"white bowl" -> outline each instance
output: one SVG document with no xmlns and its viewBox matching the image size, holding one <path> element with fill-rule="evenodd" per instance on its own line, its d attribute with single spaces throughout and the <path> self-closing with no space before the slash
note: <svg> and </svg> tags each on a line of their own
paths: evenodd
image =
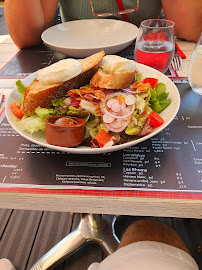
<svg viewBox="0 0 202 270">
<path fill-rule="evenodd" d="M 72 21 L 56 25 L 49 28 L 43 32 L 41 37 L 44 42 L 50 47 L 55 50 L 68 56 L 78 58 L 83 58 L 89 56 L 102 50 L 104 50 L 106 54 L 114 54 L 122 50 L 131 44 L 135 39 L 137 37 L 138 29 L 136 26 L 130 23 L 118 20 L 106 19 L 90 19 L 88 20 L 80 20 Z"/>
</svg>

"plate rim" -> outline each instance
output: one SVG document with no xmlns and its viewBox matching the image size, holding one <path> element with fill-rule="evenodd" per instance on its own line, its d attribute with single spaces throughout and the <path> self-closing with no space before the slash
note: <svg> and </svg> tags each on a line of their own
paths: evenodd
<svg viewBox="0 0 202 270">
<path fill-rule="evenodd" d="M 138 33 L 139 28 L 135 25 L 129 22 L 121 21 L 122 20 L 108 19 L 84 19 L 82 20 L 77 20 L 65 22 L 52 26 L 43 31 L 43 32 L 41 35 L 41 39 L 48 45 L 56 48 L 70 50 L 74 51 L 81 50 L 90 50 L 102 48 L 105 49 L 113 48 L 114 47 L 123 45 L 130 42 L 132 43 L 136 38 Z M 92 21 L 92 20 L 96 21 L 96 22 L 105 20 L 114 22 L 118 22 L 127 25 L 129 25 L 134 28 L 135 31 L 136 29 L 136 34 L 134 34 L 134 37 L 126 40 L 126 41 L 119 43 L 115 43 L 109 46 L 95 46 L 86 48 L 78 47 L 73 47 L 57 45 L 49 42 L 44 39 L 44 35 L 51 29 L 57 28 L 59 26 L 57 25 L 62 25 L 71 24 L 75 22 L 77 23 L 81 23 L 85 21 Z"/>
<path fill-rule="evenodd" d="M 5 108 L 6 117 L 9 123 L 14 130 L 21 136 L 29 141 L 47 148 L 63 152 L 71 153 L 76 154 L 98 154 L 117 151 L 122 150 L 126 148 L 128 148 L 145 141 L 156 135 L 167 127 L 173 120 L 177 114 L 179 110 L 181 101 L 179 91 L 175 84 L 164 74 L 152 68 L 139 63 L 135 63 L 137 64 L 137 70 L 139 65 L 140 67 L 144 68 L 149 69 L 155 73 L 153 74 L 159 74 L 171 82 L 174 87 L 176 96 L 175 95 L 175 100 L 176 106 L 174 112 L 172 113 L 172 117 L 169 118 L 163 125 L 158 128 L 154 129 L 151 133 L 136 140 L 132 141 L 122 144 L 104 148 L 93 148 L 81 146 L 82 147 L 75 147 L 71 148 L 67 147 L 63 147 L 51 145 L 46 142 L 41 142 L 36 139 L 30 134 L 24 131 L 21 131 L 15 124 L 11 119 L 10 114 L 12 114 L 14 118 L 15 117 L 12 113 L 10 109 L 10 105 L 12 96 L 16 91 L 17 95 L 21 95 L 20 94 L 17 89 L 17 86 L 14 87 L 10 93 L 6 101 Z M 38 71 L 36 71 L 25 78 L 21 81 L 23 82 L 30 79 L 30 81 L 32 77 L 36 77 Z M 169 92 L 168 88 L 166 92 Z M 167 109 L 169 108 L 168 106 Z M 45 140 L 45 135 L 44 138 Z"/>
</svg>

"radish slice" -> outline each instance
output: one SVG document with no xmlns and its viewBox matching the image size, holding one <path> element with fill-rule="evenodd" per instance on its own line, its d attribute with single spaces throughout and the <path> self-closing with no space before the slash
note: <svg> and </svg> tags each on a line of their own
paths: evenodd
<svg viewBox="0 0 202 270">
<path fill-rule="evenodd" d="M 108 147 L 112 147 L 114 145 L 114 141 L 111 140 L 107 142 L 103 147 L 103 148 Z"/>
<path fill-rule="evenodd" d="M 120 112 L 122 108 L 120 104 L 118 102 L 114 102 L 111 106 L 111 110 L 114 112 Z"/>
<path fill-rule="evenodd" d="M 135 102 L 135 97 L 132 95 L 127 95 L 125 99 L 125 104 L 128 105 L 133 105 Z"/>
<path fill-rule="evenodd" d="M 114 144 L 117 140 L 115 136 L 114 136 L 112 136 L 110 140 L 114 141 Z"/>
<path fill-rule="evenodd" d="M 103 116 L 103 120 L 105 123 L 109 123 L 113 122 L 115 118 L 107 114 L 104 114 Z"/>
<path fill-rule="evenodd" d="M 101 106 L 101 110 L 103 110 L 103 112 L 111 116 L 112 117 L 119 119 L 124 119 L 129 117 L 133 112 L 135 108 L 135 104 L 132 106 L 131 111 L 127 114 L 123 114 L 122 116 L 114 115 L 108 111 L 107 110 L 105 107 L 103 107 L 102 103 Z"/>
<path fill-rule="evenodd" d="M 69 97 L 67 98 L 63 101 L 65 104 L 66 105 L 70 105 L 71 103 L 71 98 Z"/>
<path fill-rule="evenodd" d="M 112 105 L 112 104 L 117 103 L 118 103 L 118 100 L 112 98 L 107 101 L 107 105 L 110 109 Z"/>
</svg>

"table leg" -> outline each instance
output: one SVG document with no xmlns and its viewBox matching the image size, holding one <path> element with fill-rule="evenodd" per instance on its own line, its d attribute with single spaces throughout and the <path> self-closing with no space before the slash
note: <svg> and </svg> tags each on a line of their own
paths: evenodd
<svg viewBox="0 0 202 270">
<path fill-rule="evenodd" d="M 115 251 L 118 245 L 117 241 L 112 228 L 113 217 L 105 215 L 91 214 L 81 214 L 81 220 L 79 224 L 77 229 L 68 235 L 64 238 L 56 245 L 49 251 L 31 267 L 31 270 L 45 270 L 58 263 L 74 252 L 81 247 L 84 243 L 89 242 L 95 242 L 101 246 L 106 254 L 108 255 Z"/>
</svg>

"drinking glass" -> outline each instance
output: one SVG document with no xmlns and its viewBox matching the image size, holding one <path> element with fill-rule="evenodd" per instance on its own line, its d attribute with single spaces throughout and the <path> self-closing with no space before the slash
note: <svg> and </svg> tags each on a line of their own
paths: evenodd
<svg viewBox="0 0 202 270">
<path fill-rule="evenodd" d="M 174 27 L 175 23 L 171 21 L 162 19 L 150 19 L 142 22 L 139 29 L 138 35 L 136 41 L 134 56 L 136 62 L 141 63 L 156 69 L 161 72 L 165 73 L 171 63 L 173 59 L 175 48 L 175 31 Z"/>
<path fill-rule="evenodd" d="M 202 32 L 198 40 L 192 53 L 192 55 L 189 63 L 188 72 L 188 79 L 191 87 L 193 91 L 201 95 L 202 95 Z"/>
</svg>

